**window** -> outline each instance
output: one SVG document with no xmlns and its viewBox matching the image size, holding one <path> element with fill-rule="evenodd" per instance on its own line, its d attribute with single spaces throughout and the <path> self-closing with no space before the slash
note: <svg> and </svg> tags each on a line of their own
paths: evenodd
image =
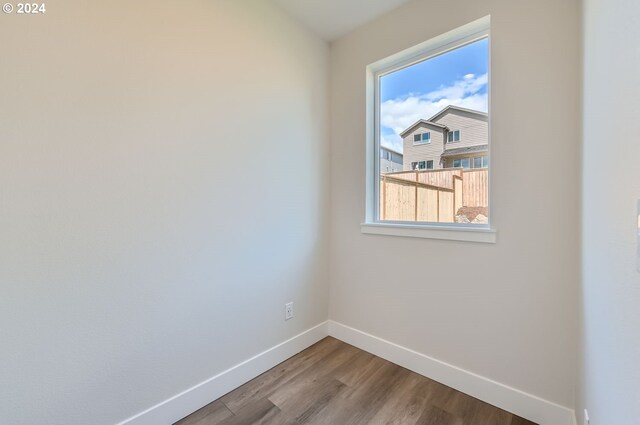
<svg viewBox="0 0 640 425">
<path fill-rule="evenodd" d="M 473 168 L 488 168 L 488 156 L 480 156 L 482 157 L 477 157 L 473 158 Z"/>
<path fill-rule="evenodd" d="M 488 157 L 486 156 L 482 156 L 480 157 L 474 157 L 472 160 L 472 168 L 477 169 L 484 168 L 488 168 Z"/>
<path fill-rule="evenodd" d="M 453 162 L 453 166 L 454 168 L 458 168 L 469 169 L 470 167 L 470 159 L 468 158 L 463 158 L 459 159 L 454 159 Z"/>
<path fill-rule="evenodd" d="M 431 141 L 431 135 L 430 131 L 425 133 L 419 134 L 414 135 L 414 144 L 421 144 L 430 143 Z"/>
<path fill-rule="evenodd" d="M 418 180 L 406 174 L 383 179 L 373 159 L 378 160 L 379 155 L 372 155 L 367 160 L 367 213 L 362 232 L 413 236 L 415 232 L 405 233 L 408 226 L 430 236 L 438 228 L 438 238 L 495 242 L 495 236 L 489 225 L 489 187 L 488 156 L 459 155 L 465 152 L 489 150 L 489 18 L 486 17 L 370 65 L 367 76 L 367 124 L 367 152 L 374 152 L 383 147 L 400 153 L 393 157 L 403 163 L 403 170 L 432 170 Z M 451 227 L 467 230 L 476 236 L 444 236 Z M 461 129 L 469 132 L 463 148 L 447 144 L 461 141 Z M 465 174 L 475 179 L 472 185 L 464 185 Z M 375 231 L 380 228 L 395 230 Z M 463 185 L 466 190 L 461 197 Z"/>
</svg>

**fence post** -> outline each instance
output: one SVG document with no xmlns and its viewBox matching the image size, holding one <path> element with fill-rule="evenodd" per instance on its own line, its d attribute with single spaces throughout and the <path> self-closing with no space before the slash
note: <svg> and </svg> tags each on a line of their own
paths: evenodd
<svg viewBox="0 0 640 425">
<path fill-rule="evenodd" d="M 382 208 L 380 220 L 385 220 L 386 218 L 386 210 L 387 206 L 386 195 L 386 176 L 383 175 L 382 179 L 382 191 L 383 197 L 382 195 L 383 203 L 382 201 L 383 206 Z"/>
<path fill-rule="evenodd" d="M 418 222 L 418 183 L 416 180 L 415 188 L 415 192 L 414 203 L 415 203 L 414 208 L 414 221 Z"/>
</svg>

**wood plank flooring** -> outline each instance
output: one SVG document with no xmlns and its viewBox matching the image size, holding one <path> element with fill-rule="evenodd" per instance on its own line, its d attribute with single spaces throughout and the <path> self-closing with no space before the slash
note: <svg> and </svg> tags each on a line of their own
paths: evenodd
<svg viewBox="0 0 640 425">
<path fill-rule="evenodd" d="M 328 337 L 302 352 L 178 422 L 173 425 L 536 425 L 528 421 L 335 339 Z"/>
</svg>

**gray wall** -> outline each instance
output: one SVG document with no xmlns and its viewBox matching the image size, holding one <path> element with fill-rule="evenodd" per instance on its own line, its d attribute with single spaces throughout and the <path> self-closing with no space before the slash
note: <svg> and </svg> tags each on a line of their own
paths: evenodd
<svg viewBox="0 0 640 425">
<path fill-rule="evenodd" d="M 167 2 L 66 0 L 48 3 L 46 16 L 0 15 L 2 54 L 0 70 L 0 348 L 0 422 L 4 425 L 111 425 L 152 406 L 327 319 L 328 241 L 327 44 L 308 34 L 283 13 L 263 0 L 232 0 Z M 260 137 L 238 138 L 238 131 L 249 119 Z M 284 303 L 295 301 L 296 319 L 284 322 Z M 297 158 L 283 167 L 268 167 L 264 164 L 283 164 L 283 158 Z M 230 156 L 244 158 L 241 165 L 225 159 Z"/>
<path fill-rule="evenodd" d="M 640 275 L 636 269 L 638 221 L 635 206 L 640 195 L 640 145 L 636 137 L 640 132 L 640 98 L 638 94 L 638 72 L 640 68 L 640 3 L 634 0 L 585 0 L 584 21 L 584 84 L 582 209 L 583 213 L 582 286 L 581 370 L 576 411 L 581 425 L 583 408 L 589 410 L 592 425 L 637 425 L 640 421 L 640 287 Z"/>
<path fill-rule="evenodd" d="M 331 44 L 332 213 L 330 318 L 339 322 L 562 405 L 573 406 L 576 369 L 577 292 L 579 273 L 579 216 L 560 212 L 579 212 L 579 82 L 576 76 L 580 74 L 579 0 L 541 0 L 537 1 L 475 0 L 430 1 L 414 0 Z M 498 232 L 498 243 L 493 245 L 361 234 L 360 227 L 365 211 L 365 66 L 488 14 L 492 21 L 492 221 Z M 530 146 L 536 146 L 545 164 L 544 173 L 530 164 Z M 539 137 L 540 121 L 553 137 Z M 438 16 L 425 25 L 425 16 Z M 464 272 L 459 272 L 463 260 Z"/>
</svg>

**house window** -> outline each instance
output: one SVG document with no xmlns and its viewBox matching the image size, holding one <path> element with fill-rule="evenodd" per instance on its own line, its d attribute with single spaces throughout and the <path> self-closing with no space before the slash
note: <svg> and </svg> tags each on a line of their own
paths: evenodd
<svg viewBox="0 0 640 425">
<path fill-rule="evenodd" d="M 470 167 L 470 159 L 468 158 L 462 158 L 460 159 L 454 159 L 452 164 L 454 168 L 460 168 L 469 169 Z"/>
<path fill-rule="evenodd" d="M 367 122 L 371 127 L 367 132 L 368 153 L 383 147 L 399 151 L 404 170 L 433 170 L 417 181 L 406 175 L 381 178 L 379 167 L 370 164 L 373 159 L 367 159 L 367 214 L 363 229 L 369 224 L 371 229 L 378 225 L 413 224 L 425 225 L 446 223 L 448 227 L 489 227 L 488 219 L 475 220 L 476 216 L 489 217 L 488 178 L 477 178 L 477 173 L 461 173 L 453 168 L 470 169 L 488 167 L 488 159 L 467 157 L 450 158 L 463 148 L 447 147 L 447 143 L 461 142 L 461 129 L 473 128 L 472 132 L 465 136 L 465 147 L 489 146 L 489 18 L 486 17 L 368 66 L 367 94 L 368 108 Z M 473 175 L 479 183 L 464 186 L 463 181 L 465 174 Z M 437 162 L 446 168 L 434 169 Z M 467 191 L 461 197 L 463 185 Z M 476 189 L 477 195 L 467 192 Z M 438 227 L 441 236 L 443 226 Z M 428 148 L 419 145 L 429 144 Z M 402 227 L 404 233 L 408 227 Z"/>
<path fill-rule="evenodd" d="M 474 157 L 472 160 L 472 168 L 476 169 L 483 168 L 488 168 L 488 156 L 484 156 L 480 157 Z"/>
<path fill-rule="evenodd" d="M 425 133 L 419 134 L 414 135 L 414 144 L 423 144 L 430 143 L 431 141 L 431 135 L 430 131 Z"/>
</svg>

